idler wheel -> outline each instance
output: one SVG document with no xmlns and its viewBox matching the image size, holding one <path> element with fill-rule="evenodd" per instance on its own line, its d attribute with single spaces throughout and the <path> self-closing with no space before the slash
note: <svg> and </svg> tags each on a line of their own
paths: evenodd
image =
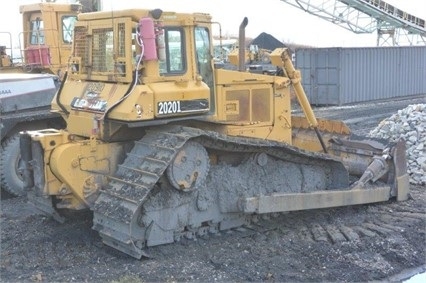
<svg viewBox="0 0 426 283">
<path fill-rule="evenodd" d="M 210 167 L 208 154 L 205 148 L 197 142 L 188 141 L 177 154 L 172 163 L 167 167 L 166 174 L 167 178 L 174 188 L 184 191 L 191 191 L 204 183 Z"/>
</svg>

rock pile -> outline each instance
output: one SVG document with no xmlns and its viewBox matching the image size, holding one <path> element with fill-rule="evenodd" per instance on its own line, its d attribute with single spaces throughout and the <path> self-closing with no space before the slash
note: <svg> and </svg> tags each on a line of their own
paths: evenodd
<svg viewBox="0 0 426 283">
<path fill-rule="evenodd" d="M 378 126 L 369 133 L 370 137 L 382 138 L 391 141 L 395 141 L 402 137 L 406 140 L 407 152 L 408 172 L 410 176 L 410 183 L 418 185 L 426 185 L 426 104 L 413 104 L 415 105 L 410 105 L 394 114 L 390 117 L 380 122 Z"/>
</svg>

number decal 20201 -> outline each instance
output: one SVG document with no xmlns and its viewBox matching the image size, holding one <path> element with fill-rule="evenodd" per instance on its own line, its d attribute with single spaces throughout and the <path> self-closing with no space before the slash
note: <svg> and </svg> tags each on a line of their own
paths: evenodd
<svg viewBox="0 0 426 283">
<path fill-rule="evenodd" d="M 181 112 L 181 108 L 180 101 L 165 101 L 163 102 L 158 102 L 158 114 L 161 115 L 169 114 L 173 114 Z"/>
</svg>

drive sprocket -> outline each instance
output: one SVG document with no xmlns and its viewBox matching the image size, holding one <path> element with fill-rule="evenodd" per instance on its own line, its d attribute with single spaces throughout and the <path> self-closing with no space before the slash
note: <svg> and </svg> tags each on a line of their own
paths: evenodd
<svg viewBox="0 0 426 283">
<path fill-rule="evenodd" d="M 172 163 L 168 167 L 166 171 L 167 178 L 174 188 L 184 191 L 190 191 L 195 189 L 199 186 L 203 184 L 208 174 L 209 168 L 210 167 L 208 154 L 205 148 L 200 144 L 193 141 L 189 141 L 184 146 L 177 154 Z"/>
</svg>

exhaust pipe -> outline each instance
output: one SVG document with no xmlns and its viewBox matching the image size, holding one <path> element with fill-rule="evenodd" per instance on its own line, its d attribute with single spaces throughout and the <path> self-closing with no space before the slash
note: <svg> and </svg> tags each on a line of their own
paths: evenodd
<svg viewBox="0 0 426 283">
<path fill-rule="evenodd" d="M 238 70 L 242 72 L 245 71 L 246 71 L 245 64 L 245 29 L 248 23 L 248 18 L 246 17 L 245 16 L 239 28 L 239 51 Z"/>
</svg>

